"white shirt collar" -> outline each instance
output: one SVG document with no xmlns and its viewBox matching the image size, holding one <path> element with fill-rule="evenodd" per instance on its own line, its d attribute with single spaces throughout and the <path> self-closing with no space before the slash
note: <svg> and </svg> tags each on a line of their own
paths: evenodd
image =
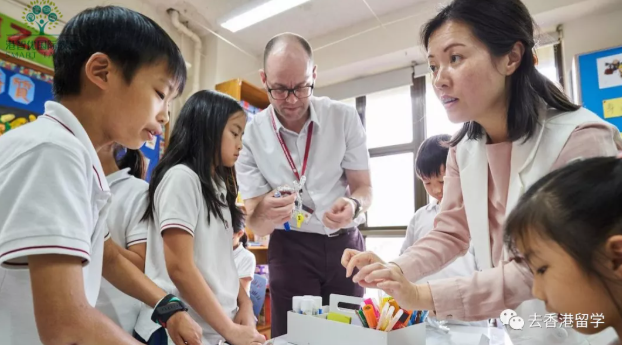
<svg viewBox="0 0 622 345">
<path fill-rule="evenodd" d="M 435 199 L 430 199 L 430 201 L 426 206 L 426 210 L 429 211 L 430 211 L 437 207 L 438 203 L 439 202 Z"/>
<path fill-rule="evenodd" d="M 314 107 L 313 103 L 313 99 L 312 97 L 309 103 L 310 117 L 310 121 L 313 122 L 316 129 L 319 129 L 320 125 L 319 119 Z M 271 104 L 268 108 L 269 114 L 274 118 L 276 126 L 277 131 L 280 131 L 282 128 L 285 129 L 284 127 L 276 115 L 274 108 Z"/>
<path fill-rule="evenodd" d="M 87 133 L 82 125 L 71 111 L 61 104 L 53 101 L 47 101 L 45 104 L 45 113 L 39 118 L 47 119 L 60 125 L 71 133 L 81 142 L 88 152 L 100 187 L 102 191 L 109 191 L 109 186 L 105 178 L 105 175 L 96 151 Z"/>
<path fill-rule="evenodd" d="M 106 176 L 109 186 L 111 186 L 121 181 L 128 179 L 132 177 L 133 176 L 129 174 L 130 168 L 126 168 L 119 170 L 111 174 Z"/>
</svg>

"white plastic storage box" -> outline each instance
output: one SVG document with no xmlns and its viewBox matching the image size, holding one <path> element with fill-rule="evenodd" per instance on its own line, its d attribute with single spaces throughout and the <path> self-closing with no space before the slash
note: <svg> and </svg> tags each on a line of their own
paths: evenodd
<svg viewBox="0 0 622 345">
<path fill-rule="evenodd" d="M 358 306 L 363 302 L 362 298 L 338 295 L 332 294 L 330 298 L 330 306 L 324 309 L 350 317 L 352 321 L 351 325 L 326 319 L 328 312 L 314 316 L 299 314 L 292 311 L 288 312 L 288 323 L 286 340 L 291 344 L 300 345 L 425 345 L 426 341 L 425 322 L 390 332 L 386 332 L 362 327 L 355 310 L 339 307 L 340 302 Z"/>
</svg>

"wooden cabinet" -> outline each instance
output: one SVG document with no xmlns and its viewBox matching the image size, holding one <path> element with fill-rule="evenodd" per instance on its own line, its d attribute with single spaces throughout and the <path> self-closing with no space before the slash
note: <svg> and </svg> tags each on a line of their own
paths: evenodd
<svg viewBox="0 0 622 345">
<path fill-rule="evenodd" d="M 245 101 L 258 108 L 263 109 L 267 108 L 270 103 L 266 91 L 262 88 L 256 86 L 242 79 L 234 79 L 217 85 L 216 86 L 216 90 L 231 96 L 239 101 Z"/>
</svg>

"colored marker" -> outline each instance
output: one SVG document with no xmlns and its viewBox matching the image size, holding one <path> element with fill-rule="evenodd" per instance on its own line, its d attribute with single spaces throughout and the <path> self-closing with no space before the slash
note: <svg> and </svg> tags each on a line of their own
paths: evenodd
<svg viewBox="0 0 622 345">
<path fill-rule="evenodd" d="M 400 310 L 398 303 L 393 299 L 392 299 L 387 302 L 388 304 L 394 307 L 394 312 L 392 316 L 396 316 L 395 315 L 399 309 Z"/>
<path fill-rule="evenodd" d="M 286 231 L 290 231 L 291 229 L 289 222 L 285 222 L 284 225 L 285 232 Z M 280 192 L 278 191 L 276 191 L 274 195 L 275 198 L 280 198 L 282 196 Z"/>
<path fill-rule="evenodd" d="M 419 323 L 423 323 L 427 317 L 427 316 L 429 312 L 430 311 L 424 310 L 426 311 L 422 311 L 421 314 L 420 318 Z"/>
<path fill-rule="evenodd" d="M 390 304 L 385 304 L 380 315 L 381 315 L 376 328 L 377 330 L 381 330 L 387 316 L 388 311 L 390 306 L 388 305 Z"/>
<path fill-rule="evenodd" d="M 380 317 L 380 313 L 378 308 L 376 304 L 372 299 L 368 298 L 364 300 L 364 303 L 373 307 L 373 310 L 375 315 L 377 319 Z"/>
<path fill-rule="evenodd" d="M 411 325 L 415 324 L 415 322 L 417 318 L 419 312 L 415 310 L 413 310 L 407 326 L 411 326 Z"/>
<path fill-rule="evenodd" d="M 385 332 L 388 332 L 392 330 L 399 320 L 403 314 L 403 310 L 400 309 L 390 321 L 388 325 L 385 330 Z"/>
<path fill-rule="evenodd" d="M 364 315 L 363 310 L 357 310 L 357 312 L 356 313 L 360 320 L 363 327 L 368 328 L 369 328 L 369 325 L 368 325 Z"/>
<path fill-rule="evenodd" d="M 363 308 L 363 312 L 369 328 L 375 329 L 377 326 L 377 320 L 372 306 L 366 304 Z"/>
<path fill-rule="evenodd" d="M 407 311 L 402 310 L 403 312 L 395 326 L 394 325 L 393 330 L 401 329 L 406 327 L 410 318 L 410 313 Z"/>
</svg>

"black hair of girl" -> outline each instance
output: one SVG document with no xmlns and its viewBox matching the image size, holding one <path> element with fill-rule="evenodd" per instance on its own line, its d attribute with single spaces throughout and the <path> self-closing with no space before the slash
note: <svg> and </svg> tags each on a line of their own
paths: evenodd
<svg viewBox="0 0 622 345">
<path fill-rule="evenodd" d="M 146 170 L 144 156 L 140 150 L 125 149 L 124 147 L 119 145 L 115 145 L 113 152 L 113 156 L 119 169 L 129 168 L 129 174 L 137 178 L 141 179 L 145 179 Z M 126 151 L 123 154 L 122 151 Z"/>
<path fill-rule="evenodd" d="M 246 233 L 240 237 L 239 241 L 245 249 L 246 248 L 248 247 L 248 237 Z M 244 221 L 242 220 L 239 228 L 234 228 L 234 234 L 236 234 L 242 231 L 244 231 Z"/>
<path fill-rule="evenodd" d="M 168 146 L 162 158 L 153 171 L 150 182 L 148 199 L 149 205 L 142 219 L 153 219 L 155 193 L 158 186 L 169 169 L 179 164 L 184 164 L 198 175 L 201 185 L 201 191 L 208 210 L 208 224 L 211 220 L 211 213 L 224 220 L 221 207 L 228 207 L 231 213 L 233 230 L 239 228 L 242 220 L 242 213 L 235 203 L 237 196 L 237 186 L 234 178 L 236 169 L 222 166 L 221 147 L 222 136 L 228 120 L 235 113 L 244 111 L 237 101 L 231 97 L 215 91 L 203 90 L 192 95 L 183 106 L 173 128 Z M 221 201 L 212 181 L 224 182 L 227 190 L 226 204 Z"/>
<path fill-rule="evenodd" d="M 534 135 L 539 117 L 539 110 L 544 106 L 562 111 L 575 111 L 581 107 L 572 103 L 556 85 L 536 70 L 533 51 L 535 45 L 534 34 L 534 21 L 529 12 L 521 0 L 454 0 L 425 25 L 421 32 L 421 38 L 426 49 L 428 49 L 430 38 L 434 32 L 447 22 L 453 21 L 465 24 L 470 28 L 475 37 L 485 44 L 493 57 L 499 57 L 509 53 L 517 42 L 522 42 L 525 49 L 519 68 L 511 75 L 510 99 L 507 117 L 508 140 L 516 141 L 522 138 L 526 141 Z M 472 121 L 464 124 L 461 130 L 451 139 L 450 146 L 456 146 L 465 136 L 469 139 L 480 139 L 484 134 L 483 126 Z"/>
<path fill-rule="evenodd" d="M 602 268 L 596 267 L 596 263 L 604 257 L 603 247 L 610 236 L 622 234 L 622 164 L 622 160 L 612 157 L 598 157 L 570 164 L 547 175 L 534 184 L 521 198 L 519 202 L 506 221 L 504 232 L 504 242 L 516 257 L 528 259 L 520 254 L 518 248 L 519 243 L 527 251 L 531 239 L 538 238 L 549 239 L 555 242 L 569 254 L 586 274 L 598 277 L 609 291 L 613 301 L 617 303 L 605 282 L 611 278 L 604 275 Z"/>
<path fill-rule="evenodd" d="M 418 150 L 415 165 L 417 175 L 423 178 L 429 178 L 441 175 L 441 168 L 446 164 L 451 136 L 446 134 L 442 134 L 429 137 L 421 144 Z"/>
</svg>

